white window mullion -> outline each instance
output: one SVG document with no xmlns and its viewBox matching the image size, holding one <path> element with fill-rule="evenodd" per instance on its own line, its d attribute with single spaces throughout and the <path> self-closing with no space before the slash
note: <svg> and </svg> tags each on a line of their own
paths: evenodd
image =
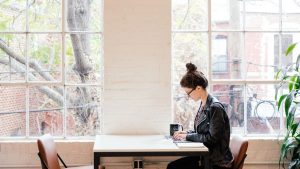
<svg viewBox="0 0 300 169">
<path fill-rule="evenodd" d="M 211 1 L 213 0 L 209 0 L 208 3 L 208 66 L 209 64 L 208 69 L 208 76 L 209 74 L 208 78 L 209 84 L 212 80 L 212 67 L 211 69 L 212 61 L 212 33 L 211 18 Z"/>
<path fill-rule="evenodd" d="M 101 72 L 102 70 L 101 75 L 101 79 L 100 77 L 101 81 L 101 92 L 100 97 L 103 98 L 105 97 L 103 97 L 104 89 L 104 53 L 103 49 L 104 51 L 104 47 L 103 45 L 105 44 L 101 43 L 101 50 L 102 48 L 101 60 L 100 58 L 102 66 Z M 103 114 L 103 101 L 101 101 L 100 104 L 101 108 L 99 113 L 98 111 L 98 120 L 100 120 L 100 127 L 99 125 L 100 129 L 99 134 L 102 134 L 103 132 L 104 117 Z M 101 7 L 101 12 L 105 13 L 103 12 L 104 10 L 104 0 L 100 1 L 102 2 Z M 103 32 L 101 32 L 101 40 L 103 43 L 103 38 L 104 38 Z M 102 29 L 100 30 L 103 30 L 103 26 L 104 24 L 101 25 Z M 172 87 L 169 89 L 172 90 Z M 101 117 L 101 121 L 100 119 Z M 172 43 L 172 40 L 171 41 Z M 172 63 L 171 64 L 172 66 Z M 173 99 L 173 96 L 172 97 Z"/>
<path fill-rule="evenodd" d="M 282 11 L 282 0 L 279 0 L 279 31 L 280 29 L 278 38 L 279 42 L 279 52 L 278 57 L 282 57 L 283 57 L 282 54 L 282 14 L 283 16 Z M 281 135 L 285 132 L 284 129 L 284 123 L 283 110 L 283 106 L 281 107 L 280 120 L 280 131 Z M 279 61 L 278 64 L 279 65 L 281 66 L 282 62 L 281 64 L 281 59 L 279 58 L 278 61 Z M 281 96 L 282 94 L 282 90 L 276 92 L 281 92 Z M 277 111 L 276 109 L 275 111 Z"/>
<path fill-rule="evenodd" d="M 25 51 L 24 49 L 25 57 L 25 77 L 26 95 L 26 101 L 25 106 L 26 110 L 25 117 L 25 126 L 26 124 L 25 131 L 25 137 L 28 138 L 29 138 L 29 125 L 30 121 L 29 114 L 29 94 L 28 77 L 29 68 L 28 65 L 28 41 L 29 24 L 28 25 L 29 17 L 28 15 L 29 11 L 29 4 L 28 0 L 26 0 L 26 5 L 25 14 L 26 20 L 25 18 L 26 25 L 25 30 L 25 46 L 24 44 Z"/>
<path fill-rule="evenodd" d="M 247 105 L 247 84 L 245 84 L 243 85 L 244 95 L 243 99 L 244 101 L 244 116 L 243 114 L 244 118 L 244 128 L 243 126 L 244 130 L 244 134 L 246 137 L 248 133 L 247 130 L 248 132 L 247 126 L 247 122 L 248 118 L 247 113 L 248 110 L 246 109 L 248 108 Z"/>
<path fill-rule="evenodd" d="M 246 21 L 246 14 L 245 1 L 243 1 L 243 11 L 242 15 L 243 19 L 242 30 L 243 31 L 242 34 L 242 56 L 243 58 L 241 59 L 245 61 L 243 62 L 242 63 L 242 68 L 243 70 L 242 75 L 243 79 L 247 80 L 247 75 L 246 77 L 247 69 L 248 59 L 246 58 L 245 47 L 245 37 L 246 31 L 245 27 Z M 248 118 L 247 117 L 247 84 L 246 82 L 243 86 L 244 94 L 244 128 L 244 134 L 246 137 L 248 133 L 247 122 Z"/>
<path fill-rule="evenodd" d="M 65 49 L 66 49 L 65 45 L 66 45 L 65 41 L 66 35 L 66 28 L 65 24 L 66 24 L 65 20 L 66 15 L 65 6 L 65 0 L 62 0 L 62 8 L 61 6 L 62 14 L 62 22 L 61 20 L 62 28 L 61 27 L 62 31 L 61 33 L 62 39 L 62 65 L 61 69 L 62 73 L 62 77 L 63 91 L 63 137 L 66 138 L 67 132 L 66 122 L 67 114 L 66 91 L 66 70 L 65 72 L 66 66 L 66 60 L 65 53 L 66 55 Z"/>
<path fill-rule="evenodd" d="M 29 88 L 27 85 L 26 90 L 26 98 L 25 96 L 26 102 L 25 100 L 26 104 L 25 102 L 26 106 L 26 119 L 25 117 L 26 121 L 26 127 L 25 134 L 26 132 L 25 137 L 28 138 L 29 138 L 29 119 L 30 121 L 29 112 L 29 96 L 30 98 L 29 93 Z"/>
</svg>

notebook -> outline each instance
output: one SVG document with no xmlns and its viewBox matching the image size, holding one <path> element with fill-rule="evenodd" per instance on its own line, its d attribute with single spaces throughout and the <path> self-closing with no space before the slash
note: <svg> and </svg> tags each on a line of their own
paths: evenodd
<svg viewBox="0 0 300 169">
<path fill-rule="evenodd" d="M 195 142 L 179 142 L 175 144 L 178 146 L 176 147 L 183 148 L 199 148 L 204 147 L 204 144 L 203 143 Z"/>
<path fill-rule="evenodd" d="M 185 140 L 180 140 L 172 139 L 173 141 L 173 143 L 193 143 L 193 142 Z"/>
</svg>

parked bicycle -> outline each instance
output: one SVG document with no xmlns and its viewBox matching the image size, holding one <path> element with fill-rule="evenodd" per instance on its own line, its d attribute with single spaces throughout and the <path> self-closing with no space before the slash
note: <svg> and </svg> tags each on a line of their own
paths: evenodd
<svg viewBox="0 0 300 169">
<path fill-rule="evenodd" d="M 258 118 L 259 120 L 264 121 L 268 120 L 270 121 L 277 117 L 278 111 L 277 113 L 276 107 L 276 103 L 275 101 L 267 100 L 259 100 L 256 105 L 254 109 L 254 116 Z"/>
</svg>

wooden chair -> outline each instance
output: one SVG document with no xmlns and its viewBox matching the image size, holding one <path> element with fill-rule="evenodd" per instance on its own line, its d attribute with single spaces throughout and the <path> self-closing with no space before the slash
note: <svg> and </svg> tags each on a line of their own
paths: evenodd
<svg viewBox="0 0 300 169">
<path fill-rule="evenodd" d="M 74 169 L 93 169 L 93 165 L 89 166 L 71 167 L 67 167 L 65 163 L 59 155 L 56 150 L 56 148 L 55 144 L 51 135 L 47 134 L 42 136 L 37 140 L 38 149 L 39 151 L 38 155 L 40 159 L 42 167 L 42 169 L 61 169 L 58 159 L 59 159 L 65 168 Z M 105 169 L 105 167 L 104 166 L 100 166 L 99 169 Z"/>
<path fill-rule="evenodd" d="M 246 152 L 247 152 L 248 144 L 248 140 L 247 140 L 240 136 L 232 136 L 232 139 L 230 141 L 230 148 L 234 156 L 234 160 L 233 164 L 232 169 L 242 169 L 244 164 L 244 161 L 247 155 Z"/>
</svg>

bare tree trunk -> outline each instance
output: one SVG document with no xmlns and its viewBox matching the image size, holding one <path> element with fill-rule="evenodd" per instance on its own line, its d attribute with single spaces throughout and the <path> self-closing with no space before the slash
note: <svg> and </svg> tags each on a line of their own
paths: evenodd
<svg viewBox="0 0 300 169">
<path fill-rule="evenodd" d="M 85 31 L 89 31 L 90 17 L 90 7 L 91 1 L 85 0 L 68 0 L 68 8 L 67 17 L 68 27 L 70 31 L 82 31 L 83 33 L 70 35 L 72 43 L 75 60 L 75 64 L 72 69 L 79 75 L 82 83 L 86 83 L 92 72 L 92 66 L 90 56 L 90 38 L 88 33 L 84 33 Z M 75 117 L 77 128 L 76 132 L 83 133 L 91 131 L 91 127 L 95 128 L 98 121 L 96 114 L 98 113 L 95 106 L 89 106 L 91 102 L 95 102 L 90 90 L 86 87 L 77 87 L 77 90 L 76 90 L 78 97 L 73 104 L 74 106 L 81 107 L 76 109 L 76 119 Z"/>
<path fill-rule="evenodd" d="M 90 52 L 90 48 L 89 39 L 88 35 L 83 33 L 84 34 L 72 34 L 70 35 L 72 43 L 75 60 L 76 63 L 73 68 L 79 75 L 83 83 L 84 83 L 89 74 L 92 69 L 92 67 L 89 60 Z M 85 0 L 68 0 L 68 8 L 67 17 L 68 27 L 70 31 L 88 31 L 88 26 L 90 18 L 90 2 Z"/>
</svg>

